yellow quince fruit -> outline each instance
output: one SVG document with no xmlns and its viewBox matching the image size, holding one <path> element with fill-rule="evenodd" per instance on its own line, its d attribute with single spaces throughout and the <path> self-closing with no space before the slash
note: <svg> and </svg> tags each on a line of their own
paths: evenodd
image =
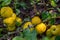
<svg viewBox="0 0 60 40">
<path fill-rule="evenodd" d="M 26 22 L 25 24 L 24 22 L 23 29 L 23 30 L 29 28 L 30 28 L 31 32 L 34 28 L 32 27 L 28 27 L 33 25 L 32 24 L 31 22 Z"/>
<path fill-rule="evenodd" d="M 46 25 L 43 23 L 39 23 L 41 24 L 38 24 L 35 28 L 38 34 L 39 33 L 40 34 L 46 31 Z"/>
<path fill-rule="evenodd" d="M 50 36 L 53 35 L 60 35 L 60 25 L 53 25 L 47 30 L 46 35 Z"/>
<path fill-rule="evenodd" d="M 12 25 L 15 21 L 16 17 L 16 14 L 13 13 L 12 17 L 7 18 L 3 20 L 3 23 L 8 25 Z"/>
<path fill-rule="evenodd" d="M 41 23 L 41 19 L 37 16 L 34 16 L 31 21 L 33 25 L 34 24 L 38 24 Z"/>
<path fill-rule="evenodd" d="M 50 28 L 53 35 L 58 35 L 59 31 L 59 29 L 56 25 L 52 25 L 51 28 Z"/>
<path fill-rule="evenodd" d="M 12 8 L 8 7 L 2 7 L 1 10 L 1 16 L 4 18 L 11 17 L 13 13 L 13 12 Z"/>
</svg>

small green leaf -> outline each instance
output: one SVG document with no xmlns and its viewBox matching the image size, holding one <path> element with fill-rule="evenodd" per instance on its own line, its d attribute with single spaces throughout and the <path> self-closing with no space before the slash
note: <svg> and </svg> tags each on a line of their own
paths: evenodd
<svg viewBox="0 0 60 40">
<path fill-rule="evenodd" d="M 53 25 L 55 23 L 55 19 L 54 18 L 50 19 L 49 24 L 49 25 Z"/>
<path fill-rule="evenodd" d="M 30 39 L 31 37 L 30 29 L 28 28 L 24 30 L 23 31 L 24 38 L 26 38 L 26 40 L 32 40 Z"/>
<path fill-rule="evenodd" d="M 54 2 L 56 1 L 51 1 L 51 6 L 56 7 L 58 5 Z"/>
<path fill-rule="evenodd" d="M 59 0 L 53 0 L 57 3 Z"/>
<path fill-rule="evenodd" d="M 2 5 L 3 6 L 9 5 L 11 2 L 11 0 L 3 0 Z"/>
<path fill-rule="evenodd" d="M 27 40 L 37 40 L 37 34 L 35 30 L 32 31 L 32 33 L 28 27 L 27 29 L 23 31 L 24 38 Z"/>
<path fill-rule="evenodd" d="M 17 36 L 15 37 L 11 40 L 26 40 L 22 38 L 23 37 Z"/>
<path fill-rule="evenodd" d="M 36 0 L 38 2 L 41 0 Z"/>
<path fill-rule="evenodd" d="M 43 37 L 42 40 L 50 40 L 50 38 L 48 37 Z"/>
<path fill-rule="evenodd" d="M 57 9 L 60 13 L 60 8 L 58 8 Z"/>
<path fill-rule="evenodd" d="M 20 10 L 18 9 L 16 9 L 16 15 L 19 15 L 20 14 Z"/>
<path fill-rule="evenodd" d="M 2 37 L 4 35 L 0 33 L 0 37 Z"/>
<path fill-rule="evenodd" d="M 31 4 L 31 5 L 35 4 L 34 0 L 30 0 Z"/>
<path fill-rule="evenodd" d="M 36 30 L 33 30 L 31 34 L 31 40 L 37 40 L 37 34 Z M 33 36 L 34 36 L 34 37 L 33 38 Z"/>
<path fill-rule="evenodd" d="M 34 6 L 34 4 L 39 2 L 41 0 L 30 0 L 32 6 L 33 4 Z"/>
<path fill-rule="evenodd" d="M 29 36 L 30 32 L 30 29 L 28 28 L 24 30 L 23 31 L 24 36 Z"/>
<path fill-rule="evenodd" d="M 47 17 L 46 12 L 43 12 L 42 14 L 42 18 L 44 21 Z"/>
<path fill-rule="evenodd" d="M 27 6 L 25 2 L 21 2 L 20 4 L 21 8 L 22 6 L 24 10 L 25 8 L 26 10 Z"/>
<path fill-rule="evenodd" d="M 58 36 L 57 37 L 56 35 L 55 40 L 60 40 L 60 35 Z"/>
<path fill-rule="evenodd" d="M 42 19 L 45 20 L 46 19 L 50 19 L 51 18 L 51 14 L 47 12 L 44 11 L 42 14 Z"/>
<path fill-rule="evenodd" d="M 58 12 L 57 17 L 60 17 L 60 13 L 59 14 Z"/>
<path fill-rule="evenodd" d="M 16 26 L 20 26 L 21 24 L 18 22 L 16 22 Z"/>
</svg>

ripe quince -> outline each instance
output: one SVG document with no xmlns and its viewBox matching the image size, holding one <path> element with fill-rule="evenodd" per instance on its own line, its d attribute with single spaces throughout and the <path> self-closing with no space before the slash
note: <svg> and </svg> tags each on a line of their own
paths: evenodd
<svg viewBox="0 0 60 40">
<path fill-rule="evenodd" d="M 7 18 L 3 20 L 3 23 L 9 25 L 15 24 L 14 23 L 16 18 L 16 14 L 13 13 L 12 17 Z"/>
<path fill-rule="evenodd" d="M 1 10 L 1 15 L 3 18 L 7 18 L 12 16 L 13 12 L 12 8 L 8 7 L 2 7 Z"/>
<path fill-rule="evenodd" d="M 47 34 L 50 33 L 48 34 L 56 35 L 60 35 L 60 26 L 56 25 L 52 25 L 50 28 L 50 29 L 47 30 Z M 48 32 L 48 30 L 49 30 L 49 31 Z"/>
<path fill-rule="evenodd" d="M 31 32 L 34 28 L 29 26 L 32 26 L 32 23 L 31 22 L 27 22 L 25 23 L 24 23 L 23 27 L 23 31 L 25 29 L 30 28 Z"/>
<path fill-rule="evenodd" d="M 39 33 L 40 34 L 46 31 L 46 25 L 43 23 L 39 23 L 41 24 L 38 24 L 35 28 L 38 34 Z"/>
<path fill-rule="evenodd" d="M 53 35 L 58 35 L 59 33 L 60 28 L 57 27 L 59 26 L 53 25 L 52 24 L 51 28 L 50 28 Z"/>
<path fill-rule="evenodd" d="M 33 25 L 34 24 L 38 24 L 41 23 L 41 19 L 37 16 L 34 16 L 31 21 Z"/>
</svg>

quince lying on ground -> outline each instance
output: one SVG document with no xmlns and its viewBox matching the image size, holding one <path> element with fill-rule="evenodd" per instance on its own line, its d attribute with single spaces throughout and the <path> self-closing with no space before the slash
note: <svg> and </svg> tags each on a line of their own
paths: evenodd
<svg viewBox="0 0 60 40">
<path fill-rule="evenodd" d="M 3 18 L 7 18 L 12 16 L 13 12 L 12 8 L 8 7 L 2 7 L 1 10 L 1 15 Z"/>
<path fill-rule="evenodd" d="M 38 24 L 35 28 L 36 30 L 39 34 L 40 34 L 46 31 L 46 25 L 43 23 Z"/>
<path fill-rule="evenodd" d="M 31 32 L 34 28 L 32 27 L 32 23 L 30 22 L 26 22 L 23 26 L 23 30 L 29 28 L 30 28 Z"/>
<path fill-rule="evenodd" d="M 58 25 L 52 25 L 51 28 L 52 34 L 55 35 L 60 35 L 60 26 Z"/>
<path fill-rule="evenodd" d="M 16 17 L 16 14 L 13 13 L 12 17 L 7 18 L 3 20 L 3 23 L 8 25 L 12 25 L 15 21 Z"/>
<path fill-rule="evenodd" d="M 34 16 L 31 21 L 33 25 L 34 24 L 38 24 L 41 23 L 41 19 L 37 16 Z"/>
<path fill-rule="evenodd" d="M 50 27 L 51 28 L 47 30 L 46 34 L 49 36 L 48 34 L 56 35 L 60 35 L 60 26 L 58 25 L 53 25 Z"/>
</svg>

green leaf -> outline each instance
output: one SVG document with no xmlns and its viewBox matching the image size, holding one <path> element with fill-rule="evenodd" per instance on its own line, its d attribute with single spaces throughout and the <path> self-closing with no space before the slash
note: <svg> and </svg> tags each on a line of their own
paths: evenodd
<svg viewBox="0 0 60 40">
<path fill-rule="evenodd" d="M 31 5 L 35 4 L 34 0 L 30 0 L 31 4 Z"/>
<path fill-rule="evenodd" d="M 26 39 L 27 40 L 32 40 L 30 39 L 31 35 L 29 28 L 25 29 L 27 30 L 23 30 L 23 34 Z"/>
<path fill-rule="evenodd" d="M 20 26 L 21 24 L 22 23 L 16 22 L 16 26 Z"/>
<path fill-rule="evenodd" d="M 60 8 L 58 8 L 57 9 L 60 13 Z"/>
<path fill-rule="evenodd" d="M 3 0 L 2 5 L 3 6 L 9 5 L 10 4 L 12 0 Z"/>
<path fill-rule="evenodd" d="M 60 17 L 60 13 L 59 14 L 58 12 L 57 17 Z"/>
<path fill-rule="evenodd" d="M 54 18 L 50 19 L 49 24 L 49 25 L 53 25 L 55 23 L 55 19 Z"/>
<path fill-rule="evenodd" d="M 29 36 L 30 33 L 30 29 L 28 28 L 24 30 L 23 31 L 23 35 L 25 36 Z"/>
<path fill-rule="evenodd" d="M 2 37 L 4 35 L 0 33 L 0 37 Z"/>
<path fill-rule="evenodd" d="M 56 35 L 55 40 L 60 40 L 60 35 L 58 36 L 57 37 Z"/>
<path fill-rule="evenodd" d="M 41 0 L 36 0 L 36 2 L 39 2 Z"/>
<path fill-rule="evenodd" d="M 59 0 L 53 0 L 57 3 Z"/>
<path fill-rule="evenodd" d="M 51 1 L 51 6 L 56 7 L 57 5 L 55 1 Z"/>
<path fill-rule="evenodd" d="M 30 0 L 31 4 L 31 5 L 35 5 L 34 4 L 39 2 L 40 1 L 42 0 Z"/>
<path fill-rule="evenodd" d="M 42 40 L 50 40 L 50 38 L 48 37 L 43 37 Z"/>
<path fill-rule="evenodd" d="M 54 14 L 51 14 L 53 18 L 56 18 L 57 17 L 57 13 L 52 13 Z"/>
<path fill-rule="evenodd" d="M 26 10 L 27 6 L 25 2 L 21 2 L 20 4 L 21 8 L 22 6 L 24 10 L 25 8 Z"/>
<path fill-rule="evenodd" d="M 28 27 L 27 29 L 23 31 L 24 38 L 27 40 L 37 40 L 37 35 L 35 30 L 32 31 L 32 33 Z"/>
<path fill-rule="evenodd" d="M 11 40 L 26 40 L 22 38 L 23 37 L 17 36 L 15 37 Z"/>
<path fill-rule="evenodd" d="M 49 12 L 44 11 L 42 14 L 42 19 L 44 20 L 49 18 L 50 19 L 51 18 L 51 14 L 47 13 Z"/>
<path fill-rule="evenodd" d="M 20 14 L 20 10 L 18 9 L 16 9 L 16 15 L 19 15 Z"/>
<path fill-rule="evenodd" d="M 33 34 L 31 36 L 31 40 L 37 40 L 37 34 L 36 30 L 33 30 L 31 34 Z M 33 38 L 33 36 L 34 36 L 34 37 Z"/>
</svg>

